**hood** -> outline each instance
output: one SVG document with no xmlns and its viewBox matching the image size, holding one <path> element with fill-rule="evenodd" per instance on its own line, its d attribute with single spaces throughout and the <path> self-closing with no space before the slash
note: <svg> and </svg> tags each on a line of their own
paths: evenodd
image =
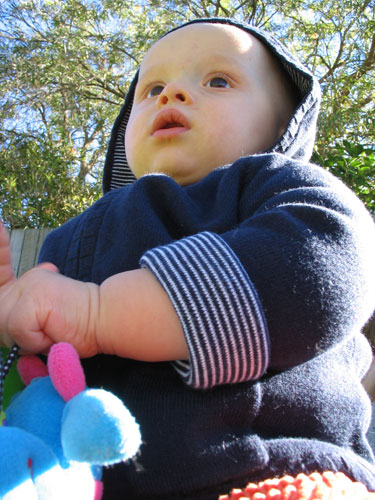
<svg viewBox="0 0 375 500">
<path fill-rule="evenodd" d="M 309 161 L 312 154 L 315 137 L 320 101 L 320 87 L 318 81 L 304 65 L 297 59 L 271 34 L 256 27 L 225 18 L 202 18 L 185 23 L 171 30 L 165 35 L 190 24 L 199 23 L 217 23 L 228 24 L 240 28 L 256 37 L 275 54 L 299 93 L 299 103 L 284 133 L 274 145 L 263 153 L 280 153 L 297 160 Z M 127 124 L 133 101 L 134 93 L 138 77 L 138 70 L 128 90 L 127 96 L 113 127 L 104 168 L 103 185 L 104 193 L 109 191 L 132 183 L 136 180 L 127 163 L 124 139 Z"/>
</svg>

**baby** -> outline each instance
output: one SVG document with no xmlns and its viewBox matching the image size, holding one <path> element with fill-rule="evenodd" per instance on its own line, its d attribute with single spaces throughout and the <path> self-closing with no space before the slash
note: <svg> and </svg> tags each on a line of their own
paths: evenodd
<svg viewBox="0 0 375 500">
<path fill-rule="evenodd" d="M 325 171 L 308 163 L 312 150 L 319 104 L 318 81 L 271 35 L 249 26 L 221 18 L 192 21 L 174 30 L 155 43 L 146 54 L 113 129 L 104 171 L 105 195 L 92 207 L 51 234 L 44 244 L 40 258 L 47 262 L 16 280 L 11 272 L 10 251 L 4 229 L 0 234 L 0 333 L 3 344 L 17 343 L 25 352 L 46 352 L 53 343 L 63 340 L 72 343 L 83 358 L 89 385 L 101 385 L 120 396 L 140 423 L 144 442 L 137 462 L 119 465 L 105 472 L 105 499 L 214 499 L 232 487 L 277 475 L 329 470 L 339 471 L 375 490 L 374 459 L 366 437 L 371 405 L 360 383 L 371 359 L 370 348 L 360 331 L 375 306 L 374 224 L 360 201 L 339 181 Z"/>
</svg>

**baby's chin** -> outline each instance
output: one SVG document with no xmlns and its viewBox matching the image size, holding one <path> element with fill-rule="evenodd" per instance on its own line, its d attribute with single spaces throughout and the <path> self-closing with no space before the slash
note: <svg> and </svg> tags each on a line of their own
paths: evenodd
<svg viewBox="0 0 375 500">
<path fill-rule="evenodd" d="M 197 172 L 193 172 L 188 169 L 183 169 L 176 166 L 172 166 L 168 168 L 164 167 L 148 169 L 131 169 L 134 175 L 137 179 L 147 176 L 156 175 L 163 175 L 173 179 L 177 183 L 182 186 L 190 185 L 197 182 L 207 175 L 206 173 Z"/>
<path fill-rule="evenodd" d="M 158 174 L 165 175 L 172 179 L 181 186 L 188 186 L 197 183 L 209 175 L 213 171 L 230 163 L 230 162 L 225 161 L 219 164 L 215 161 L 206 164 L 206 168 L 202 169 L 201 164 L 205 162 L 201 160 L 196 162 L 199 166 L 197 169 L 195 162 L 190 163 L 187 161 L 164 162 L 161 164 L 153 164 L 147 168 L 139 166 L 140 167 L 134 169 L 130 167 L 134 175 L 138 179 L 147 175 Z"/>
</svg>

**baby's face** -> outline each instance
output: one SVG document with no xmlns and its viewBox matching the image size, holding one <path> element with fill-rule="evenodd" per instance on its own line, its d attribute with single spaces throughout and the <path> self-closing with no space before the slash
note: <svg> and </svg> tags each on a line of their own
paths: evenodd
<svg viewBox="0 0 375 500">
<path fill-rule="evenodd" d="M 285 97 L 285 84 L 279 68 L 267 50 L 257 39 L 238 28 L 226 25 L 204 23 L 186 26 L 166 36 L 153 45 L 146 55 L 141 65 L 134 101 L 127 127 L 125 141 L 127 157 L 130 167 L 137 178 L 149 173 L 166 173 L 183 186 L 200 180 L 217 167 L 230 163 L 244 155 L 261 152 L 272 146 L 281 135 L 292 111 Z"/>
</svg>

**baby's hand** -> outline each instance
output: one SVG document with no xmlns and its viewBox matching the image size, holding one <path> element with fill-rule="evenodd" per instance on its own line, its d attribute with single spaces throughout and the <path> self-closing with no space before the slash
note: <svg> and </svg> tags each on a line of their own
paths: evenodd
<svg viewBox="0 0 375 500">
<path fill-rule="evenodd" d="M 95 330 L 99 304 L 99 296 L 98 287 L 91 283 L 85 283 L 67 278 L 59 274 L 56 267 L 52 264 L 43 264 L 30 270 L 17 280 L 13 273 L 11 263 L 11 255 L 8 236 L 4 228 L 0 222 L 0 343 L 10 346 L 14 343 L 18 344 L 23 351 L 33 353 L 46 352 L 53 343 L 63 341 L 73 344 L 81 357 L 88 357 L 98 353 Z"/>
</svg>

